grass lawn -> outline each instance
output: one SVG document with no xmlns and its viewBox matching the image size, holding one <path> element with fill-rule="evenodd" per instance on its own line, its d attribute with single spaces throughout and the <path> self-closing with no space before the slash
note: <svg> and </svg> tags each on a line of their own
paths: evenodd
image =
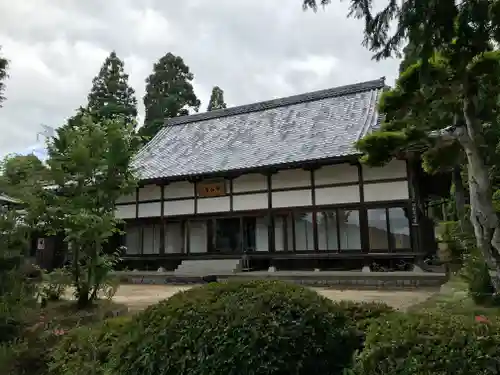
<svg viewBox="0 0 500 375">
<path fill-rule="evenodd" d="M 40 328 L 45 330 L 49 329 L 62 329 L 66 330 L 85 325 L 96 323 L 110 317 L 127 314 L 128 308 L 126 305 L 107 300 L 99 300 L 92 306 L 87 309 L 81 310 L 77 310 L 75 300 L 62 300 L 58 301 L 49 302 L 46 307 L 42 308 L 38 307 L 33 309 L 26 309 L 25 324 L 29 329 L 35 330 Z"/>
<path fill-rule="evenodd" d="M 480 315 L 492 317 L 500 317 L 500 307 L 485 307 L 476 305 L 474 301 L 468 296 L 466 283 L 459 279 L 453 279 L 442 286 L 440 292 L 436 293 L 426 300 L 410 307 L 407 311 L 410 312 L 426 312 L 437 311 L 449 314 L 462 315 L 467 315 L 472 317 Z"/>
</svg>

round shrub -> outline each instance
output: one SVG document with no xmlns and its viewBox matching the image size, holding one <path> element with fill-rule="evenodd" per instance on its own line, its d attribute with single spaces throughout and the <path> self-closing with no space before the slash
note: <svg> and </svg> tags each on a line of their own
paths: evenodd
<svg viewBox="0 0 500 375">
<path fill-rule="evenodd" d="M 112 373 L 118 375 L 178 375 L 182 374 L 199 375 L 259 374 L 333 375 L 341 374 L 344 368 L 350 366 L 354 351 L 359 347 L 358 338 L 354 329 L 350 326 L 348 316 L 333 305 L 331 301 L 306 288 L 274 281 L 212 283 L 177 294 L 169 299 L 150 307 L 136 316 L 127 328 L 128 334 L 120 339 L 113 348 L 111 366 Z"/>
<path fill-rule="evenodd" d="M 131 316 L 121 316 L 115 318 L 109 319 L 100 324 L 90 327 L 83 327 L 70 331 L 52 350 L 50 364 L 50 374 L 57 375 L 85 375 L 90 374 L 99 375 L 103 374 L 109 359 L 109 354 L 112 347 L 119 338 L 124 326 L 131 320 Z"/>
<path fill-rule="evenodd" d="M 491 375 L 500 373 L 500 358 L 498 349 L 500 345 L 500 327 L 497 322 L 477 322 L 471 317 L 462 316 L 451 314 L 394 314 L 387 319 L 379 320 L 378 324 L 371 325 L 368 330 L 364 348 L 357 359 L 353 374 L 358 375 L 372 375 L 399 374 L 426 375 L 430 374 L 449 375 Z"/>
<path fill-rule="evenodd" d="M 395 312 L 395 310 L 390 306 L 384 303 L 378 302 L 359 302 L 347 300 L 341 300 L 343 301 L 334 302 L 334 306 L 343 311 L 350 319 L 353 324 L 360 330 L 365 330 L 367 326 L 371 324 L 371 322 L 381 317 Z"/>
</svg>

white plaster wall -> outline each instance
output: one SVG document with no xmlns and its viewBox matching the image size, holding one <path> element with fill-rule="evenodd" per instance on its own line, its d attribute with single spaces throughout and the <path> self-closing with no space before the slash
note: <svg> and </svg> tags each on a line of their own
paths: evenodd
<svg viewBox="0 0 500 375">
<path fill-rule="evenodd" d="M 369 181 L 382 179 L 401 178 L 406 178 L 407 176 L 406 162 L 403 160 L 398 160 L 394 159 L 383 167 L 370 167 L 363 164 L 363 181 Z"/>
<path fill-rule="evenodd" d="M 135 218 L 136 212 L 136 206 L 137 205 L 134 204 L 130 205 L 122 205 L 116 206 L 115 213 L 115 217 L 119 219 L 126 219 Z"/>
<path fill-rule="evenodd" d="M 136 193 L 134 192 L 130 193 L 132 194 L 124 195 L 118 198 L 116 202 L 119 203 L 134 203 L 135 205 L 136 197 Z"/>
<path fill-rule="evenodd" d="M 251 194 L 239 195 L 233 196 L 233 211 L 247 210 L 264 209 L 268 207 L 268 197 L 267 193 L 255 193 Z"/>
<path fill-rule="evenodd" d="M 182 227 L 180 222 L 173 222 L 171 223 L 166 223 L 165 228 L 165 252 L 168 254 L 181 253 L 182 251 L 183 240 L 182 235 Z"/>
<path fill-rule="evenodd" d="M 408 182 L 406 181 L 394 181 L 396 182 L 378 183 L 372 183 L 364 185 L 364 197 L 366 202 L 399 200 L 404 199 L 409 199 Z"/>
<path fill-rule="evenodd" d="M 198 205 L 197 209 L 198 213 L 224 212 L 230 211 L 230 196 L 222 196 L 224 197 L 204 198 L 199 198 L 197 202 Z"/>
<path fill-rule="evenodd" d="M 269 246 L 268 245 L 268 219 L 265 217 L 258 217 L 256 220 L 256 251 L 268 251 Z"/>
<path fill-rule="evenodd" d="M 306 190 L 300 190 L 280 192 L 272 192 L 272 207 L 282 207 L 303 206 L 307 206 L 312 205 L 312 199 L 311 190 L 310 189 Z"/>
<path fill-rule="evenodd" d="M 164 191 L 165 199 L 174 198 L 183 198 L 194 197 L 194 184 L 187 181 L 181 181 L 179 182 L 175 182 L 165 186 Z"/>
<path fill-rule="evenodd" d="M 233 192 L 246 192 L 262 190 L 267 190 L 267 177 L 261 174 L 247 174 L 233 179 Z"/>
<path fill-rule="evenodd" d="M 357 166 L 345 163 L 341 164 L 326 166 L 314 171 L 315 186 L 318 186 L 330 184 L 345 183 L 355 183 L 359 181 L 358 174 L 358 170 Z"/>
<path fill-rule="evenodd" d="M 149 217 L 157 217 L 161 216 L 161 203 L 159 202 L 155 202 L 151 203 L 139 203 L 138 211 L 138 215 L 140 218 Z"/>
<path fill-rule="evenodd" d="M 148 185 L 143 187 L 139 188 L 139 201 L 150 200 L 161 199 L 161 187 L 157 185 Z"/>
<path fill-rule="evenodd" d="M 293 169 L 291 170 L 285 170 L 272 175 L 272 189 L 288 188 L 297 187 L 305 187 L 310 186 L 311 182 L 311 175 L 309 171 L 305 171 L 301 169 Z"/>
<path fill-rule="evenodd" d="M 190 238 L 190 253 L 203 253 L 207 252 L 207 227 L 206 222 L 202 221 L 190 221 L 190 228 L 189 232 Z"/>
<path fill-rule="evenodd" d="M 353 185 L 351 186 L 340 186 L 336 187 L 316 188 L 315 193 L 316 205 L 338 204 L 347 203 L 354 203 L 360 201 L 359 190 L 359 185 Z"/>
<path fill-rule="evenodd" d="M 187 200 L 169 201 L 164 201 L 164 215 L 165 217 L 169 216 L 173 216 L 187 214 L 194 214 L 194 199 L 185 199 Z"/>
</svg>

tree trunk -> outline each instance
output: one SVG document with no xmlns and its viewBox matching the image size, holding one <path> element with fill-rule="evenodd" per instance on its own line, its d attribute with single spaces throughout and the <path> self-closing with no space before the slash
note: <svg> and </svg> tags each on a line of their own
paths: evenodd
<svg viewBox="0 0 500 375">
<path fill-rule="evenodd" d="M 465 189 L 462 178 L 461 171 L 461 165 L 457 164 L 453 169 L 452 176 L 453 183 L 455 190 L 455 205 L 457 217 L 462 231 L 466 231 L 466 207 L 465 209 L 466 201 L 466 197 L 465 199 L 466 194 Z"/>
<path fill-rule="evenodd" d="M 489 269 L 495 271 L 495 275 L 492 276 L 492 283 L 497 293 L 500 293 L 500 223 L 494 208 L 492 196 L 492 190 L 487 167 L 478 147 L 481 143 L 482 132 L 478 123 L 474 116 L 474 109 L 469 107 L 470 103 L 466 98 L 464 105 L 464 115 L 466 123 L 466 127 L 460 128 L 461 132 L 458 138 L 465 151 L 467 157 L 468 179 L 471 213 L 470 217 L 472 226 L 473 226 L 478 248 L 487 264 Z"/>
</svg>

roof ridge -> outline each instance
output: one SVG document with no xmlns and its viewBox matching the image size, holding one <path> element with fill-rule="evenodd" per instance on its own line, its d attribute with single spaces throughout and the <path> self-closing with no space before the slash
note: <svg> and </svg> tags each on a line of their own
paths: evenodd
<svg viewBox="0 0 500 375">
<path fill-rule="evenodd" d="M 368 91 L 376 89 L 381 89 L 385 87 L 385 76 L 378 79 L 326 89 L 319 90 L 311 92 L 280 98 L 222 109 L 167 119 L 164 124 L 168 126 L 180 125 L 217 118 L 232 116 L 247 113 L 256 112 L 279 107 L 324 99 L 337 96 L 351 95 L 356 93 Z"/>
</svg>

